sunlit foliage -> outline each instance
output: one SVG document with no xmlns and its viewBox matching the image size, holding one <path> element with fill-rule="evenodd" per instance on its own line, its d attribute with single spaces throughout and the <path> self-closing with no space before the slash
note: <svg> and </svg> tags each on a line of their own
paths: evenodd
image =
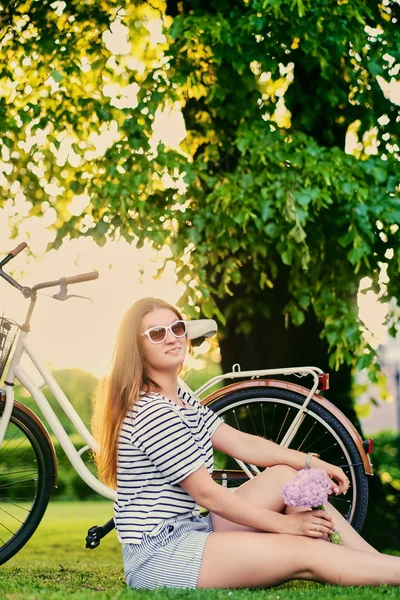
<svg viewBox="0 0 400 600">
<path fill-rule="evenodd" d="M 355 300 L 360 280 L 367 275 L 385 302 L 400 296 L 399 182 L 398 155 L 399 110 L 390 93 L 390 84 L 400 70 L 399 7 L 397 2 L 300 0 L 234 0 L 173 2 L 55 1 L 15 1 L 2 4 L 0 44 L 1 202 L 15 202 L 14 233 L 23 217 L 45 213 L 57 247 L 67 237 L 88 235 L 102 245 L 108 237 L 122 236 L 139 246 L 148 238 L 158 248 L 167 243 L 179 278 L 188 283 L 182 302 L 188 314 L 196 317 L 198 304 L 207 318 L 215 315 L 223 322 L 240 309 L 240 331 L 250 333 L 255 313 L 269 315 L 268 294 L 282 271 L 288 274 L 288 299 L 282 309 L 294 325 L 302 325 L 307 311 L 314 311 L 331 351 L 331 366 L 356 363 L 359 368 L 371 366 L 375 353 L 365 341 Z M 182 143 L 172 148 L 160 134 L 160 114 L 181 109 L 185 124 Z M 234 298 L 223 316 L 214 299 L 233 295 L 240 288 L 241 298 Z M 349 133 L 356 141 L 353 154 L 345 153 Z M 383 266 L 388 276 L 385 286 L 379 278 Z"/>
</svg>

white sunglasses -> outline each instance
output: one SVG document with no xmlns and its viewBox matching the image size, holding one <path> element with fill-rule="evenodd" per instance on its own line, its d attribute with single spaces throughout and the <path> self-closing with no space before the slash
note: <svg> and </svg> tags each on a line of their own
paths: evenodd
<svg viewBox="0 0 400 600">
<path fill-rule="evenodd" d="M 169 330 L 176 338 L 180 338 L 185 336 L 187 332 L 186 322 L 182 320 L 178 320 L 167 326 L 155 326 L 148 329 L 141 333 L 141 337 L 147 335 L 149 339 L 152 343 L 158 344 L 163 342 L 166 338 Z"/>
</svg>

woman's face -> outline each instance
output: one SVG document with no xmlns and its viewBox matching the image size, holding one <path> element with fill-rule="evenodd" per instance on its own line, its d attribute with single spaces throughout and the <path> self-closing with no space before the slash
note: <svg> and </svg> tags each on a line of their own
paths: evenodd
<svg viewBox="0 0 400 600">
<path fill-rule="evenodd" d="M 167 335 L 164 341 L 158 343 L 154 343 L 149 339 L 148 335 L 144 335 L 140 338 L 143 358 L 148 370 L 157 371 L 172 371 L 176 372 L 181 366 L 185 358 L 186 353 L 187 339 L 186 334 L 182 337 L 177 337 L 169 330 L 167 330 Z M 142 333 L 152 327 L 164 326 L 167 327 L 179 319 L 175 312 L 167 308 L 159 308 L 145 315 L 142 320 L 140 331 Z"/>
</svg>

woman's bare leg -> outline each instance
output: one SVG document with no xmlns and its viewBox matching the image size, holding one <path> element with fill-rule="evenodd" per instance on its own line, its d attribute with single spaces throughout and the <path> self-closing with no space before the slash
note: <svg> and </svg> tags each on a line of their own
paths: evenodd
<svg viewBox="0 0 400 600">
<path fill-rule="evenodd" d="M 331 504 L 327 503 L 325 507 L 328 513 L 332 516 L 335 527 L 340 533 L 342 538 L 342 544 L 349 548 L 378 554 L 377 550 L 362 538 L 362 537 Z"/>
<path fill-rule="evenodd" d="M 305 579 L 345 586 L 354 585 L 400 585 L 400 558 L 392 556 L 359 551 L 313 539 L 299 536 L 250 532 L 215 532 L 209 535 L 205 548 L 197 587 L 208 588 L 270 587 L 291 579 Z"/>
<path fill-rule="evenodd" d="M 239 494 L 252 504 L 273 510 L 277 512 L 295 512 L 305 509 L 299 508 L 286 507 L 282 497 L 282 487 L 296 475 L 297 471 L 291 467 L 283 465 L 268 468 L 259 475 L 237 488 L 234 493 Z M 378 553 L 375 549 L 362 538 L 351 526 L 346 520 L 331 504 L 327 503 L 325 507 L 328 513 L 332 516 L 335 528 L 339 530 L 342 537 L 342 544 L 347 547 L 363 551 Z M 219 516 L 211 512 L 211 517 L 214 531 L 218 532 L 229 531 L 260 531 L 255 529 L 234 523 Z"/>
<path fill-rule="evenodd" d="M 377 550 L 362 538 L 362 537 L 348 522 L 334 506 L 328 502 L 323 506 L 332 517 L 335 529 L 339 531 L 342 539 L 342 545 L 352 549 L 379 554 Z M 286 507 L 285 512 L 289 514 L 293 512 L 297 512 L 306 509 L 293 507 Z M 328 539 L 327 535 L 324 539 Z"/>
<path fill-rule="evenodd" d="M 252 504 L 278 512 L 283 512 L 285 508 L 285 504 L 282 495 L 282 487 L 296 475 L 297 471 L 291 467 L 283 465 L 268 468 L 236 489 L 233 493 L 240 495 Z M 229 531 L 246 531 L 250 532 L 259 531 L 252 528 L 237 524 L 211 512 L 211 518 L 213 526 L 213 530 L 218 532 Z"/>
</svg>

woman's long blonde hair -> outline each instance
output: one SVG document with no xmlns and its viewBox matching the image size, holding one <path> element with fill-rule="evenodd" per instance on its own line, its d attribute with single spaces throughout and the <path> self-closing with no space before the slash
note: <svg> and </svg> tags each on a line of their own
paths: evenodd
<svg viewBox="0 0 400 600">
<path fill-rule="evenodd" d="M 148 313 L 158 309 L 170 309 L 176 314 L 178 319 L 183 319 L 175 307 L 160 299 L 154 298 L 143 298 L 135 303 L 126 313 L 120 325 L 115 344 L 110 372 L 100 383 L 96 391 L 92 426 L 93 434 L 99 446 L 99 450 L 95 456 L 100 476 L 105 484 L 115 489 L 117 485 L 117 461 L 119 432 L 125 415 L 139 397 L 140 390 L 159 390 L 159 385 L 148 376 L 143 360 L 141 346 L 141 325 L 143 317 Z"/>
</svg>

